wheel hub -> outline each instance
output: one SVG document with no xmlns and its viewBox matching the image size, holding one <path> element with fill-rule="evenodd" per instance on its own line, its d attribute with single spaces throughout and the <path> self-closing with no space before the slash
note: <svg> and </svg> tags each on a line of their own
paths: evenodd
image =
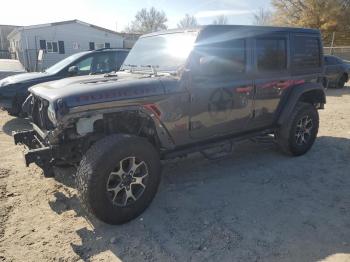
<svg viewBox="0 0 350 262">
<path fill-rule="evenodd" d="M 128 157 L 121 160 L 118 166 L 114 171 L 110 173 L 107 183 L 107 192 L 113 204 L 119 206 L 125 207 L 138 200 L 145 190 L 148 178 L 148 169 L 146 163 L 143 161 L 141 161 L 134 157 Z"/>
<path fill-rule="evenodd" d="M 298 122 L 295 135 L 297 145 L 304 145 L 308 143 L 311 136 L 313 127 L 313 123 L 312 119 L 308 116 L 306 116 L 301 119 Z"/>
<path fill-rule="evenodd" d="M 132 184 L 133 178 L 132 173 L 130 173 L 126 175 L 124 177 L 123 175 L 122 184 L 125 188 L 126 187 L 130 186 L 131 182 Z"/>
</svg>

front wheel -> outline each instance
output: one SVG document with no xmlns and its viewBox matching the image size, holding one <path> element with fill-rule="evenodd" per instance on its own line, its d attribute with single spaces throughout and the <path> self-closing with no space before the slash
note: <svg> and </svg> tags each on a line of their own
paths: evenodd
<svg viewBox="0 0 350 262">
<path fill-rule="evenodd" d="M 153 145 L 149 143 L 146 139 L 127 135 L 111 135 L 97 142 L 90 148 L 82 159 L 76 175 L 76 181 L 79 197 L 85 209 L 101 220 L 109 224 L 121 224 L 129 221 L 135 218 L 139 215 L 148 207 L 155 195 L 160 181 L 160 176 L 161 170 L 159 156 Z"/>
<path fill-rule="evenodd" d="M 298 102 L 291 116 L 286 123 L 281 126 L 276 132 L 277 141 L 282 150 L 287 153 L 291 155 L 298 156 L 305 154 L 311 148 L 314 143 L 317 136 L 318 131 L 319 127 L 319 117 L 317 109 L 313 105 L 308 103 Z"/>
</svg>

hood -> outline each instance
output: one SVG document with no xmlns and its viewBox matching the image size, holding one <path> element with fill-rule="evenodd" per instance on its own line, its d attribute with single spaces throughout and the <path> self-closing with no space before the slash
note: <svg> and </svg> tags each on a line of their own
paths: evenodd
<svg viewBox="0 0 350 262">
<path fill-rule="evenodd" d="M 18 74 L 11 76 L 8 77 L 2 80 L 0 80 L 6 84 L 6 85 L 10 84 L 25 83 L 30 81 L 33 80 L 41 79 L 51 77 L 51 75 L 47 73 L 40 72 L 37 72 L 33 73 L 28 73 Z"/>
<path fill-rule="evenodd" d="M 164 94 L 164 88 L 160 80 L 162 77 L 153 77 L 147 74 L 134 74 L 123 72 L 118 72 L 117 75 L 103 76 L 94 76 L 74 77 L 69 79 L 65 79 L 57 81 L 48 82 L 31 87 L 30 92 L 35 95 L 45 99 L 51 102 L 55 102 L 59 100 L 63 101 L 69 108 L 77 106 L 128 99 L 138 98 L 147 96 L 160 95 Z"/>
</svg>

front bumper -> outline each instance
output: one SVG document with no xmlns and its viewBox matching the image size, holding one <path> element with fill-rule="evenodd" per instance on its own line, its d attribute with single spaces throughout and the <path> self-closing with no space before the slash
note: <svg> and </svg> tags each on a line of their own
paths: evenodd
<svg viewBox="0 0 350 262">
<path fill-rule="evenodd" d="M 55 147 L 45 145 L 40 136 L 35 130 L 16 132 L 13 135 L 15 144 L 22 144 L 26 146 L 27 150 L 24 155 L 26 166 L 28 166 L 32 163 L 36 163 L 38 166 L 42 167 L 47 165 L 51 163 L 54 158 Z"/>
</svg>

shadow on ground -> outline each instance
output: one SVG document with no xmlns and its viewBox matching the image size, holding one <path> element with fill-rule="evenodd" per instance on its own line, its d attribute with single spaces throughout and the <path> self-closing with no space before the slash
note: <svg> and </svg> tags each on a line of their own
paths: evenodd
<svg viewBox="0 0 350 262">
<path fill-rule="evenodd" d="M 153 203 L 140 217 L 127 224 L 119 226 L 109 226 L 90 217 L 94 229 L 83 228 L 76 231 L 82 241 L 81 245 L 72 245 L 73 249 L 84 261 L 106 251 L 125 261 L 282 261 L 316 261 L 337 253 L 350 253 L 350 193 L 349 189 L 350 181 L 349 170 L 350 140 L 344 138 L 328 137 L 319 137 L 313 149 L 305 156 L 294 158 L 283 155 L 272 145 L 243 144 L 230 158 L 213 162 L 206 160 L 199 156 L 193 156 L 184 160 L 167 162 L 164 166 L 162 183 Z M 84 214 L 76 197 L 68 197 L 57 192 L 55 201 L 50 203 L 51 208 L 59 214 L 70 209 L 75 210 L 78 216 Z M 65 182 L 61 176 L 61 182 Z"/>
<path fill-rule="evenodd" d="M 30 123 L 27 119 L 19 118 L 13 118 L 4 124 L 2 127 L 3 132 L 11 136 L 13 131 L 21 131 L 33 129 Z"/>
</svg>

